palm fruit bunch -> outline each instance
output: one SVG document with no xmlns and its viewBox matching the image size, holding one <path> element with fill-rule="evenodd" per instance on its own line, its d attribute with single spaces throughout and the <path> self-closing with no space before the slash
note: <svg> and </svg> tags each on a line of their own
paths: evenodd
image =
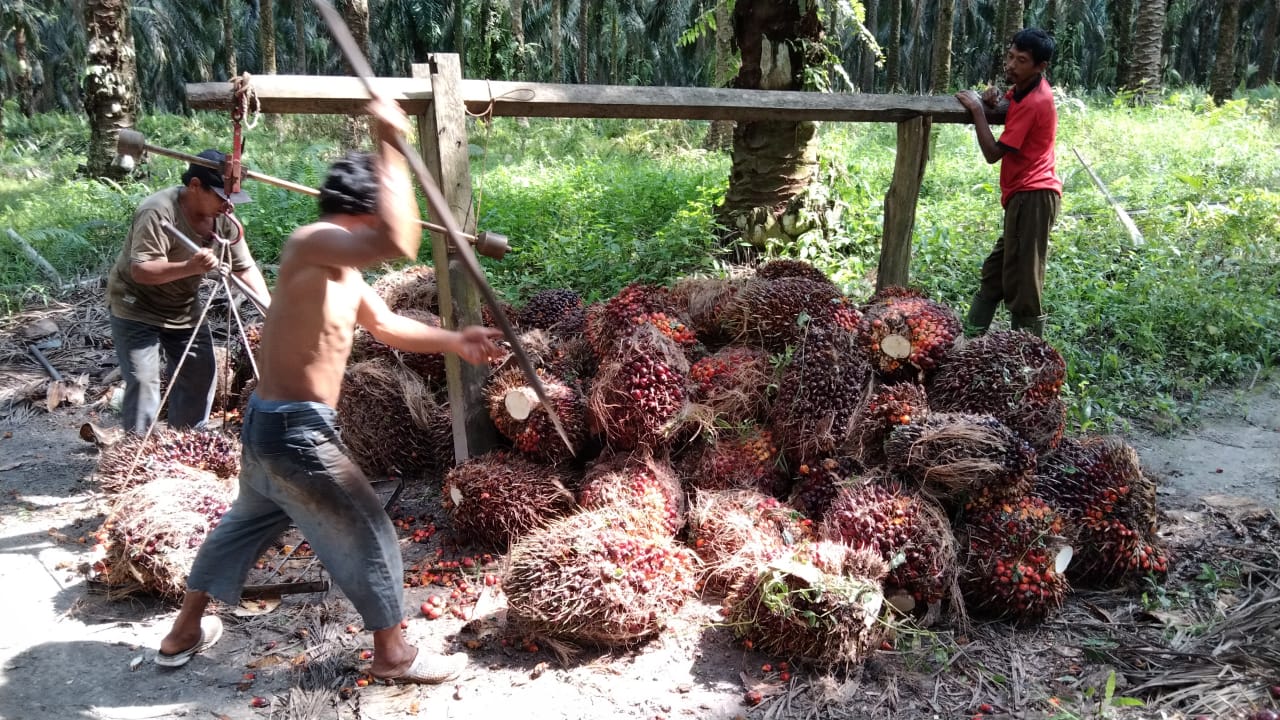
<svg viewBox="0 0 1280 720">
<path fill-rule="evenodd" d="M 565 381 L 585 387 L 598 372 L 599 358 L 584 335 L 562 336 L 552 345 L 552 352 L 546 361 L 547 367 L 552 373 Z"/>
<path fill-rule="evenodd" d="M 614 344 L 628 336 L 637 324 L 635 318 L 653 313 L 673 313 L 674 302 L 664 287 L 634 283 L 623 288 L 617 295 L 600 305 L 594 305 L 587 310 L 585 324 L 585 334 L 596 354 L 602 359 L 612 353 Z"/>
<path fill-rule="evenodd" d="M 239 477 L 241 447 L 238 437 L 224 432 L 208 429 L 174 430 L 158 426 L 149 437 L 131 434 L 107 448 L 100 454 L 96 473 L 103 490 L 110 493 L 120 492 L 170 472 L 169 466 L 176 464 L 196 470 L 207 471 L 220 478 L 228 479 Z"/>
<path fill-rule="evenodd" d="M 888 567 L 873 550 L 849 548 L 841 544 L 822 541 L 802 545 L 772 558 L 741 583 L 739 589 L 726 601 L 728 622 L 739 636 L 750 640 L 756 649 L 769 655 L 809 664 L 817 671 L 843 673 L 858 668 L 880 640 L 880 617 L 884 602 L 881 581 Z"/>
<path fill-rule="evenodd" d="M 652 312 L 639 315 L 632 318 L 632 322 L 637 325 L 644 324 L 649 324 L 655 327 L 664 335 L 674 341 L 691 360 L 705 354 L 705 348 L 700 343 L 695 333 L 675 316 L 664 312 Z"/>
<path fill-rule="evenodd" d="M 871 305 L 878 304 L 891 299 L 927 298 L 927 293 L 919 288 L 906 286 L 888 285 L 874 292 L 868 300 L 866 304 Z"/>
<path fill-rule="evenodd" d="M 931 405 L 936 410 L 993 415 L 1015 431 L 1041 453 L 1056 447 L 1065 429 L 1066 407 L 1060 396 L 1065 376 L 1065 362 L 1059 352 L 1041 338 L 1025 331 L 1001 331 L 988 333 L 953 350 L 936 372 L 928 386 Z"/>
<path fill-rule="evenodd" d="M 229 508 L 235 496 L 233 483 L 209 472 L 172 463 L 156 470 L 153 480 L 112 496 L 104 525 L 107 530 L 106 555 L 99 570 L 103 579 L 112 589 L 113 594 L 125 595 L 140 592 L 174 600 L 183 597 L 187 577 L 198 549 Z"/>
<path fill-rule="evenodd" d="M 943 510 L 930 500 L 905 491 L 895 484 L 872 482 L 860 486 L 842 489 L 827 511 L 820 534 L 825 539 L 839 541 L 851 547 L 873 548 L 891 568 L 884 582 L 887 597 L 910 596 L 910 603 L 899 599 L 891 602 L 901 611 L 935 606 L 941 602 L 956 579 L 957 553 L 954 535 Z"/>
<path fill-rule="evenodd" d="M 490 417 L 500 432 L 511 441 L 516 449 L 523 454 L 547 463 L 556 463 L 570 459 L 582 450 L 588 436 L 585 399 L 576 389 L 563 383 L 560 379 L 541 369 L 537 371 L 547 398 L 557 415 L 572 445 L 568 447 L 557 431 L 546 406 L 541 402 L 519 366 L 511 366 L 499 371 L 490 377 L 484 389 Z"/>
<path fill-rule="evenodd" d="M 449 513 L 454 529 L 463 540 L 488 548 L 505 550 L 510 543 L 552 520 L 573 512 L 575 505 L 574 494 L 565 487 L 569 479 L 562 471 L 543 466 L 508 451 L 497 450 L 472 458 L 452 469 L 445 476 L 442 484 L 443 498 L 442 505 Z"/>
<path fill-rule="evenodd" d="M 890 296 L 864 307 L 857 331 L 859 342 L 871 360 L 873 368 L 886 380 L 923 380 L 942 360 L 962 331 L 961 321 L 954 311 L 947 307 L 924 297 L 904 297 Z"/>
<path fill-rule="evenodd" d="M 698 559 L 690 550 L 676 543 L 671 537 L 636 531 L 627 513 L 615 507 L 581 512 L 553 522 L 522 537 L 512 545 L 502 583 L 508 604 L 507 620 L 513 630 L 605 647 L 631 646 L 661 631 L 691 595 L 697 578 Z"/>
<path fill-rule="evenodd" d="M 433 268 L 423 265 L 412 265 L 396 271 L 389 272 L 381 276 L 372 284 L 372 288 L 387 304 L 393 311 L 400 313 L 408 309 L 414 309 L 435 313 L 439 312 L 437 280 Z"/>
<path fill-rule="evenodd" d="M 751 489 L 770 494 L 777 492 L 779 484 L 785 477 L 781 471 L 781 454 L 769 430 L 752 427 L 743 432 L 706 443 L 689 453 L 680 461 L 680 472 L 693 490 L 699 493 L 736 489 Z"/>
<path fill-rule="evenodd" d="M 1040 498 L 1029 496 L 979 503 L 967 511 L 965 534 L 966 563 L 961 579 L 961 586 L 967 605 L 992 615 L 1028 619 L 1042 618 L 1059 608 L 1069 588 L 1064 572 L 1072 557 L 1072 549 L 1064 535 L 1064 519 Z"/>
<path fill-rule="evenodd" d="M 481 324 L 486 327 L 496 328 L 501 326 L 494 308 L 486 303 L 480 306 Z M 499 299 L 498 304 L 498 308 L 503 317 L 507 318 L 510 324 L 517 315 L 515 307 L 511 304 L 503 300 Z M 465 323 L 457 323 L 460 325 Z"/>
<path fill-rule="evenodd" d="M 905 382 L 880 387 L 868 400 L 866 405 L 856 418 L 851 446 L 864 466 L 870 467 L 886 464 L 884 444 L 890 433 L 895 427 L 924 422 L 929 416 L 927 396 L 923 387 L 915 383 Z"/>
<path fill-rule="evenodd" d="M 256 360 L 261 342 L 263 322 L 243 325 L 243 336 L 237 331 L 234 336 L 235 355 L 234 364 L 235 370 L 231 390 L 243 396 L 247 395 L 243 388 L 246 383 L 255 378 L 255 364 L 251 359 Z"/>
<path fill-rule="evenodd" d="M 630 334 L 616 343 L 609 355 L 603 358 L 590 390 L 589 407 L 593 426 L 602 432 L 610 446 L 623 450 L 643 446 L 651 447 L 661 442 L 667 430 L 680 415 L 688 400 L 688 362 L 679 347 L 652 325 L 644 324 L 635 327 Z"/>
<path fill-rule="evenodd" d="M 357 328 L 353 336 L 351 356 L 351 362 L 359 362 L 367 360 L 386 359 L 397 361 L 433 384 L 443 384 L 446 378 L 444 354 L 438 353 L 414 353 L 400 350 L 387 345 L 376 339 L 365 328 Z M 434 313 L 413 308 L 407 308 L 398 312 L 400 315 L 417 321 L 434 328 L 442 327 L 441 319 Z"/>
<path fill-rule="evenodd" d="M 596 462 L 587 469 L 577 493 L 578 505 L 590 510 L 614 507 L 625 509 L 633 518 L 635 524 L 657 534 L 674 535 L 684 526 L 686 501 L 679 479 L 669 462 L 644 452 L 629 454 L 606 451 Z"/>
<path fill-rule="evenodd" d="M 726 321 L 729 330 L 737 342 L 753 344 L 771 352 L 781 352 L 790 344 L 802 341 L 813 324 L 828 322 L 843 298 L 841 294 L 829 281 L 822 282 L 800 277 L 783 277 L 775 279 L 757 278 L 745 282 L 735 296 L 732 305 L 726 312 Z"/>
<path fill-rule="evenodd" d="M 790 503 L 815 519 L 820 520 L 824 517 L 832 502 L 843 488 L 860 482 L 858 475 L 859 467 L 856 461 L 848 457 L 827 457 L 811 462 L 802 462 L 797 466 L 795 482 L 789 499 Z"/>
<path fill-rule="evenodd" d="M 1037 455 L 1033 448 L 1000 421 L 988 415 L 972 415 L 956 413 L 933 413 L 923 421 L 893 428 L 884 446 L 888 469 L 921 485 L 927 492 L 943 499 L 969 501 L 984 497 L 999 498 L 1024 495 L 1030 491 L 1034 478 Z"/>
<path fill-rule="evenodd" d="M 1077 552 L 1071 568 L 1071 578 L 1092 585 L 1114 585 L 1149 573 L 1164 574 L 1168 568 L 1167 559 L 1157 537 L 1156 485 L 1142 472 L 1137 452 L 1120 438 L 1092 436 L 1079 439 L 1064 438 L 1056 449 L 1042 459 L 1036 481 L 1036 492 L 1075 526 L 1078 533 Z"/>
<path fill-rule="evenodd" d="M 725 278 L 702 278 L 695 277 L 681 279 L 673 286 L 670 296 L 678 315 L 688 318 L 689 323 L 701 341 L 710 345 L 722 345 L 732 340 L 726 326 L 726 315 L 741 284 L 740 280 Z"/>
<path fill-rule="evenodd" d="M 756 271 L 757 276 L 764 279 L 801 278 L 834 286 L 834 284 L 827 275 L 806 261 L 795 259 L 781 258 L 768 261 L 758 267 Z"/>
<path fill-rule="evenodd" d="M 851 333 L 828 323 L 815 323 L 808 326 L 804 337 L 796 346 L 777 383 L 778 391 L 768 415 L 768 423 L 793 466 L 806 459 L 831 455 L 849 439 L 856 414 L 863 402 L 871 371 L 864 357 L 853 346 Z"/>
<path fill-rule="evenodd" d="M 723 594 L 732 590 L 769 558 L 781 553 L 786 547 L 813 539 L 812 524 L 798 511 L 765 494 L 749 489 L 731 489 L 712 492 L 700 492 L 692 503 L 689 512 L 688 543 L 702 560 L 704 569 L 698 589 L 716 594 Z"/>
<path fill-rule="evenodd" d="M 772 377 L 768 356 L 760 349 L 738 346 L 728 346 L 692 364 L 689 372 L 693 385 L 692 401 L 709 406 L 721 420 L 731 424 L 745 422 L 759 418 L 766 409 Z"/>
<path fill-rule="evenodd" d="M 453 449 L 451 433 L 445 436 L 440 427 L 451 422 L 448 407 L 438 403 L 420 376 L 388 361 L 369 360 L 350 365 L 346 370 L 337 408 L 342 427 L 343 439 L 355 461 L 367 475 L 410 474 L 441 469 L 452 465 Z"/>
<path fill-rule="evenodd" d="M 582 332 L 585 324 L 585 305 L 580 295 L 573 290 L 562 288 L 540 290 L 532 295 L 517 314 L 516 321 L 524 329 L 554 330 L 567 334 L 577 334 Z"/>
</svg>

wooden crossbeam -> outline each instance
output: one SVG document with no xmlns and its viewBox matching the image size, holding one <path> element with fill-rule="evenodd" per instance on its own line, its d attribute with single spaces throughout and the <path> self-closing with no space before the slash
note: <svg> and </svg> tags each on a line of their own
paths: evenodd
<svg viewBox="0 0 1280 720">
<path fill-rule="evenodd" d="M 462 80 L 458 92 L 470 113 L 490 111 L 496 116 L 771 121 L 900 122 L 926 115 L 935 123 L 970 123 L 970 115 L 952 95 L 830 94 L 813 92 L 746 90 L 721 88 L 578 85 L 476 80 Z M 359 114 L 368 98 L 359 78 L 343 76 L 255 75 L 251 81 L 264 113 Z M 398 101 L 409 115 L 423 115 L 432 97 L 429 78 L 375 78 L 379 91 Z M 187 103 L 195 110 L 229 110 L 233 91 L 229 82 L 187 84 Z M 988 113 L 990 123 L 1003 123 L 1003 113 Z"/>
</svg>

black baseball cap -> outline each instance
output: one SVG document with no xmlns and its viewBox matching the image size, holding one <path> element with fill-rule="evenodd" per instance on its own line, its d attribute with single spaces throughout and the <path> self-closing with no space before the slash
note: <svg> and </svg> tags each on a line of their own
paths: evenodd
<svg viewBox="0 0 1280 720">
<path fill-rule="evenodd" d="M 235 204 L 240 204 L 251 202 L 250 196 L 242 190 L 234 193 L 228 193 L 224 187 L 224 179 L 220 171 L 200 165 L 190 164 L 182 177 L 183 186 L 189 184 L 191 178 L 198 178 L 203 186 L 207 187 L 225 200 Z M 215 149 L 208 149 L 199 153 L 198 157 L 215 162 L 221 165 L 227 159 L 225 154 Z"/>
</svg>

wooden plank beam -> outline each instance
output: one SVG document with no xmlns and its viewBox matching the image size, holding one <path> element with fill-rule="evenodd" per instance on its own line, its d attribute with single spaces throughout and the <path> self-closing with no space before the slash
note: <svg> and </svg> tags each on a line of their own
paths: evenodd
<svg viewBox="0 0 1280 720">
<path fill-rule="evenodd" d="M 937 123 L 970 123 L 970 115 L 952 95 L 830 94 L 812 92 L 749 90 L 722 88 L 579 85 L 473 80 L 461 80 L 458 95 L 471 113 L 490 111 L 496 116 L 771 121 L 899 122 L 927 114 Z M 257 75 L 251 81 L 264 113 L 352 114 L 362 112 L 367 96 L 357 77 L 319 76 Z M 431 82 L 424 78 L 374 78 L 378 90 L 399 101 L 409 115 L 423 116 L 432 97 Z M 229 82 L 187 84 L 187 102 L 191 108 L 202 110 L 229 110 L 232 94 Z M 1005 115 L 988 111 L 988 122 L 1002 124 Z"/>
<path fill-rule="evenodd" d="M 912 234 L 920 189 L 928 157 L 928 149 L 931 126 L 930 117 L 918 117 L 898 124 L 897 137 L 897 152 L 893 177 L 885 199 L 884 229 L 877 278 L 877 290 L 893 285 L 906 286 L 909 281 Z"/>
<path fill-rule="evenodd" d="M 458 100 L 457 91 L 461 65 L 457 54 L 437 54 L 426 64 L 413 64 L 412 69 L 415 78 L 428 80 L 435 89 L 435 96 L 426 111 L 418 116 L 419 144 L 425 161 L 462 231 L 474 234 L 476 226 L 469 161 L 464 106 Z M 482 392 L 489 368 L 462 362 L 456 354 L 445 356 L 447 389 L 453 422 L 455 463 L 461 463 L 492 448 L 497 443 Z M 431 232 L 432 250 L 443 327 L 451 329 L 482 323 L 480 293 L 450 249 L 447 239 L 441 232 Z M 439 224 L 441 218 L 431 218 Z"/>
</svg>

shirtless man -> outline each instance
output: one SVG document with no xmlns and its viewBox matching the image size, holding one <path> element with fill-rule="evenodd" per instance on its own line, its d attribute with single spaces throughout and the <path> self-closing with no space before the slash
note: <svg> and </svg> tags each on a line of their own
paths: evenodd
<svg viewBox="0 0 1280 720">
<path fill-rule="evenodd" d="M 265 323 L 258 362 L 261 379 L 246 412 L 242 434 L 243 453 L 238 498 L 201 547 L 188 578 L 188 590 L 173 627 L 161 643 L 156 663 L 168 667 L 181 666 L 218 639 L 222 627 L 216 616 L 202 617 L 211 597 L 237 604 L 249 569 L 269 543 L 294 522 L 373 633 L 374 655 L 370 672 L 376 677 L 404 682 L 439 683 L 456 676 L 466 664 L 466 654 L 428 655 L 407 642 L 401 630 L 403 582 L 402 560 L 394 528 L 366 477 L 349 457 L 339 435 L 335 410 L 356 324 L 363 326 L 381 342 L 411 352 L 453 352 L 470 363 L 482 363 L 498 355 L 497 330 L 471 326 L 457 332 L 434 328 L 393 313 L 363 279 L 358 269 L 394 257 L 416 258 L 420 241 L 419 214 L 404 159 L 395 149 L 396 135 L 406 129 L 407 119 L 394 103 L 377 99 L 368 108 L 377 121 L 378 158 L 352 153 L 333 165 L 320 192 L 320 221 L 295 230 L 283 249 L 273 304 Z"/>
</svg>

